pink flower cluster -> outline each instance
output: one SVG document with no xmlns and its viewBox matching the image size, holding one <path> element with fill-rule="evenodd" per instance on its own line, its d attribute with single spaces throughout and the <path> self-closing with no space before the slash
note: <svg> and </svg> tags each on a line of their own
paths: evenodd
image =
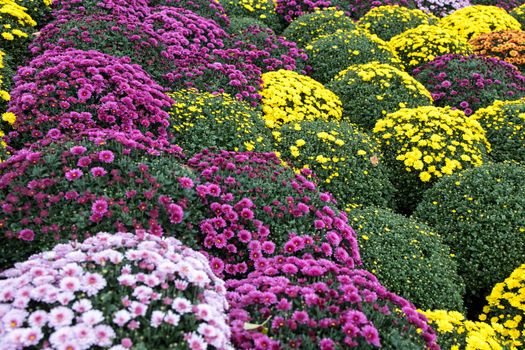
<svg viewBox="0 0 525 350">
<path fill-rule="evenodd" d="M 308 13 L 312 12 L 316 9 L 320 9 L 327 8 L 332 6 L 331 0 L 276 0 L 275 11 L 284 18 L 287 23 L 291 22 L 296 18 Z"/>
<path fill-rule="evenodd" d="M 139 230 L 136 234 L 124 233 L 111 234 L 101 233 L 80 243 L 71 243 L 56 246 L 53 250 L 39 254 L 0 274 L 0 339 L 0 349 L 7 350 L 30 348 L 81 350 L 96 347 L 114 350 L 130 349 L 134 344 L 146 344 L 148 348 L 156 348 L 167 343 L 185 343 L 190 350 L 203 350 L 210 346 L 216 349 L 233 349 L 229 342 L 230 332 L 225 313 L 228 307 L 224 282 L 213 274 L 206 259 L 203 255 L 183 246 L 180 242 L 172 238 L 162 239 Z M 147 327 L 156 331 L 143 332 Z"/>
<path fill-rule="evenodd" d="M 380 334 L 379 330 L 388 328 L 390 333 L 402 333 L 416 345 L 433 349 L 439 349 L 434 332 L 426 323 L 425 317 L 417 312 L 414 306 L 406 300 L 390 292 L 380 284 L 374 276 L 367 271 L 342 267 L 328 260 L 291 257 L 276 257 L 271 259 L 272 271 L 251 273 L 245 280 L 230 280 L 225 283 L 229 291 L 227 296 L 232 308 L 230 312 L 232 331 L 232 340 L 238 349 L 272 349 L 313 347 L 325 350 L 332 350 L 346 348 L 367 348 L 376 347 L 395 348 L 388 334 Z M 253 329 L 246 329 L 246 323 L 253 324 Z"/>
<path fill-rule="evenodd" d="M 254 270 L 264 271 L 272 268 L 268 258 L 278 254 L 289 256 L 301 256 L 306 254 L 321 258 L 331 258 L 349 267 L 360 263 L 360 258 L 355 233 L 349 225 L 346 215 L 334 208 L 332 196 L 318 191 L 315 184 L 303 176 L 281 166 L 278 158 L 272 153 L 233 152 L 223 151 L 216 153 L 205 151 L 194 157 L 188 162 L 198 173 L 196 190 L 197 194 L 208 208 L 210 215 L 200 223 L 201 240 L 205 253 L 210 255 L 212 268 L 218 275 L 243 275 Z"/>
<path fill-rule="evenodd" d="M 196 14 L 202 17 L 212 19 L 223 28 L 230 26 L 230 20 L 220 2 L 216 0 L 149 0 L 149 6 L 153 8 L 159 6 L 169 6 L 183 8 L 191 10 Z"/>
<path fill-rule="evenodd" d="M 129 132 L 140 129 L 146 136 L 153 138 L 166 138 L 169 124 L 166 110 L 173 102 L 154 81 L 137 65 L 132 65 L 127 57 L 117 58 L 94 51 L 85 51 L 68 49 L 64 51 L 47 51 L 31 61 L 29 65 L 19 69 L 11 95 L 9 110 L 18 116 L 7 141 L 12 147 L 20 146 L 47 137 L 52 139 L 59 138 L 61 134 L 75 134 L 90 128 L 102 128 Z"/>
<path fill-rule="evenodd" d="M 60 16 L 81 17 L 93 14 L 106 14 L 129 17 L 130 20 L 141 21 L 149 14 L 150 10 L 148 0 L 106 0 L 102 1 L 98 0 L 53 0 L 54 14 L 55 17 Z"/>
</svg>

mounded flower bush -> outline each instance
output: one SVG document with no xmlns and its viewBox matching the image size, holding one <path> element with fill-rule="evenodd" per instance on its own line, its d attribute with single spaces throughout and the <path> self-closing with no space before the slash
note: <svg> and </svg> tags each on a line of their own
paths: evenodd
<svg viewBox="0 0 525 350">
<path fill-rule="evenodd" d="M 194 90 L 180 90 L 169 95 L 175 102 L 170 111 L 170 125 L 174 134 L 171 142 L 181 147 L 187 156 L 191 156 L 207 148 L 215 148 L 223 150 L 240 151 L 271 151 L 271 134 L 265 126 L 261 113 L 244 102 L 237 100 L 226 94 L 215 95 L 208 93 L 201 93 Z"/>
<path fill-rule="evenodd" d="M 137 232 L 137 234 L 121 233 L 114 234 L 100 233 L 80 243 L 76 242 L 58 245 L 52 250 L 34 256 L 1 273 L 0 288 L 0 318 L 6 326 L 0 336 L 0 349 L 27 349 L 45 347 L 51 349 L 81 349 L 102 348 L 121 349 L 131 348 L 180 349 L 233 349 L 229 338 L 231 333 L 226 313 L 227 305 L 225 283 L 215 276 L 210 268 L 208 260 L 202 255 L 184 246 L 174 238 L 163 239 L 151 234 Z"/>
<path fill-rule="evenodd" d="M 350 31 L 358 28 L 351 18 L 345 15 L 344 11 L 337 10 L 336 8 L 329 8 L 327 9 L 318 9 L 311 13 L 303 15 L 296 19 L 288 25 L 282 34 L 286 39 L 297 43 L 299 47 L 304 47 L 320 36 L 332 34 L 338 30 L 346 30 Z"/>
<path fill-rule="evenodd" d="M 262 76 L 263 84 L 261 92 L 263 117 L 268 127 L 273 128 L 281 126 L 283 124 L 305 120 L 314 120 L 318 119 L 329 120 L 340 120 L 342 113 L 342 106 L 338 96 L 315 80 L 307 76 L 299 74 L 295 72 L 281 69 L 277 71 L 264 73 Z"/>
<path fill-rule="evenodd" d="M 421 309 L 432 309 L 439 308 L 457 310 L 463 310 L 464 284 L 458 275 L 456 263 L 451 259 L 449 247 L 444 244 L 442 238 L 431 228 L 414 220 L 388 210 L 371 207 L 364 209 L 359 209 L 350 212 L 349 219 L 356 232 L 359 241 L 360 251 L 364 269 L 370 271 L 391 291 L 409 300 Z"/>
<path fill-rule="evenodd" d="M 213 20 L 219 24 L 222 28 L 229 27 L 230 21 L 221 3 L 217 0 L 148 0 L 149 6 L 153 8 L 160 6 L 167 6 L 183 8 L 189 10 L 202 17 Z"/>
<path fill-rule="evenodd" d="M 523 332 L 525 328 L 525 309 L 523 300 L 525 295 L 525 265 L 522 265 L 517 268 L 502 282 L 496 284 L 487 298 L 487 304 L 483 310 L 484 314 L 480 315 L 480 319 L 499 324 L 502 328 L 501 333 L 504 337 L 506 341 L 516 347 L 522 346 L 525 341 L 525 335 Z"/>
<path fill-rule="evenodd" d="M 253 64 L 260 68 L 262 72 L 273 71 L 281 69 L 292 70 L 302 74 L 305 74 L 311 70 L 308 64 L 308 56 L 304 50 L 298 47 L 296 43 L 288 41 L 281 36 L 275 35 L 273 31 L 269 28 L 248 22 L 239 32 L 232 34 L 231 43 L 232 47 L 246 52 L 244 60 Z"/>
<path fill-rule="evenodd" d="M 248 28 L 251 27 L 256 27 L 264 30 L 269 29 L 271 30 L 271 28 L 261 21 L 252 17 L 242 16 L 244 17 L 230 17 L 230 26 L 225 29 L 229 34 L 233 35 L 240 34 Z"/>
<path fill-rule="evenodd" d="M 178 227 L 185 230 L 189 208 L 198 203 L 191 189 L 193 185 L 191 172 L 178 163 L 179 157 L 176 152 L 160 152 L 143 144 L 143 137 L 112 132 L 94 131 L 74 141 L 61 140 L 27 150 L 21 150 L 0 165 L 1 247 L 0 266 L 4 267 L 27 258 L 30 254 L 50 248 L 58 242 L 83 238 L 102 231 L 145 229 L 156 235 L 173 235 Z M 193 244 L 196 238 L 187 228 L 188 235 L 183 240 L 188 244 Z"/>
<path fill-rule="evenodd" d="M 80 1 L 76 0 L 53 0 L 53 5 L 54 15 L 58 15 L 80 17 L 96 14 L 120 15 L 128 17 L 132 20 L 138 21 L 142 21 L 150 14 L 149 0 L 107 0 L 103 1 L 95 0 L 84 0 Z"/>
<path fill-rule="evenodd" d="M 471 0 L 472 3 L 476 5 L 490 5 L 499 7 L 509 11 L 524 4 L 525 2 L 522 0 Z"/>
<path fill-rule="evenodd" d="M 390 65 L 373 62 L 367 64 L 351 66 L 337 74 L 327 87 L 341 98 L 343 106 L 343 120 L 358 124 L 366 130 L 372 129 L 376 121 L 388 113 L 392 113 L 402 108 L 411 108 L 433 104 L 430 94 L 423 85 L 413 78 L 409 74 Z"/>
<path fill-rule="evenodd" d="M 312 77 L 323 84 L 330 82 L 338 73 L 352 65 L 364 64 L 373 61 L 392 65 L 402 69 L 403 67 L 400 60 L 396 57 L 387 43 L 380 39 L 376 35 L 372 35 L 364 30 L 358 29 L 353 31 L 339 30 L 332 34 L 320 36 L 305 47 L 309 58 L 309 63 L 312 67 Z"/>
<path fill-rule="evenodd" d="M 32 36 L 36 31 L 35 27 L 37 24 L 33 18 L 27 13 L 27 9 L 14 1 L 8 0 L 0 0 L 0 24 L 1 28 L 0 35 L 0 50 L 11 56 L 15 62 L 22 64 L 28 55 L 27 46 L 30 41 Z"/>
<path fill-rule="evenodd" d="M 509 342 L 505 340 L 501 333 L 502 329 L 499 325 L 476 321 L 472 321 L 465 318 L 463 314 L 457 311 L 437 310 L 420 311 L 428 320 L 428 324 L 436 330 L 437 334 L 437 341 L 443 349 L 517 349 L 509 346 Z"/>
<path fill-rule="evenodd" d="M 371 10 L 377 7 L 389 5 L 397 5 L 412 9 L 417 8 L 417 0 L 379 0 L 375 1 L 359 0 L 332 0 L 332 4 L 338 7 L 343 10 L 354 19 L 358 20 Z"/>
<path fill-rule="evenodd" d="M 189 160 L 188 165 L 193 168 L 201 185 L 196 187 L 197 194 L 208 210 L 208 215 L 198 226 L 204 249 L 211 259 L 211 267 L 218 276 L 237 276 L 243 278 L 249 273 L 255 270 L 266 271 L 272 268 L 273 264 L 269 259 L 275 256 L 286 256 L 295 258 L 310 257 L 317 259 L 328 259 L 348 267 L 361 264 L 354 231 L 348 224 L 347 215 L 337 209 L 336 202 L 331 194 L 319 191 L 314 183 L 307 178 L 311 175 L 311 171 L 305 171 L 301 174 L 295 174 L 291 169 L 283 167 L 279 158 L 272 153 L 234 152 L 222 151 L 215 153 L 206 150 Z"/>
<path fill-rule="evenodd" d="M 372 205 L 383 207 L 391 207 L 393 198 L 394 189 L 388 177 L 387 169 L 383 163 L 380 147 L 371 137 L 359 130 L 356 126 L 346 122 L 333 122 L 321 120 L 305 121 L 283 125 L 279 130 L 273 132 L 276 140 L 276 148 L 283 159 L 296 169 L 309 168 L 315 175 L 320 188 L 333 194 L 342 207 L 349 208 Z"/>
<path fill-rule="evenodd" d="M 40 30 L 40 35 L 30 44 L 30 50 L 34 57 L 48 50 L 60 51 L 64 49 L 71 48 L 87 51 L 94 50 L 116 57 L 128 56 L 132 62 L 141 66 L 155 81 L 162 82 L 162 77 L 165 72 L 166 67 L 171 65 L 171 61 L 166 59 L 163 54 L 166 48 L 157 36 L 152 26 L 128 18 L 124 16 L 94 14 L 94 15 L 78 17 L 60 16 Z"/>
<path fill-rule="evenodd" d="M 419 9 L 411 9 L 397 5 L 386 5 L 384 6 L 376 7 L 372 9 L 359 20 L 357 24 L 366 29 L 371 33 L 376 35 L 383 40 L 388 41 L 393 37 L 406 31 L 406 30 L 414 28 L 420 25 L 432 25 L 437 24 L 438 18 Z"/>
<path fill-rule="evenodd" d="M 510 30 L 506 31 L 500 31 L 483 34 L 470 41 L 474 54 L 490 57 L 496 57 L 514 65 L 523 71 L 525 67 L 525 32 L 518 30 Z"/>
<path fill-rule="evenodd" d="M 469 116 L 478 109 L 489 106 L 496 100 L 516 100 L 525 96 L 525 77 L 512 65 L 496 58 L 488 58 L 479 56 L 443 55 L 413 70 L 413 76 L 425 86 L 431 93 L 435 105 L 441 107 L 451 106 L 459 109 Z"/>
<path fill-rule="evenodd" d="M 339 266 L 327 260 L 300 259 L 295 257 L 276 257 L 272 262 L 272 274 L 255 273 L 243 280 L 229 280 L 226 284 L 228 291 L 227 296 L 231 306 L 230 312 L 232 335 L 232 342 L 237 349 L 301 348 L 324 349 L 339 349 L 351 347 L 362 349 L 388 348 L 419 349 L 426 347 L 430 349 L 438 349 L 433 330 L 427 325 L 423 316 L 419 314 L 411 303 L 389 291 L 379 283 L 373 275 L 368 272 Z"/>
<path fill-rule="evenodd" d="M 522 165 L 495 163 L 458 173 L 442 179 L 426 192 L 423 199 L 414 213 L 415 217 L 426 222 L 440 233 L 455 255 L 458 265 L 458 271 L 465 281 L 467 296 L 471 298 L 487 296 L 494 285 L 505 278 L 522 263 L 521 258 L 525 249 L 525 191 L 522 185 L 525 169 Z"/>
<path fill-rule="evenodd" d="M 522 28 L 525 28 L 524 26 L 525 24 L 525 4 L 523 4 L 521 5 L 516 7 L 512 9 L 509 13 L 512 16 L 520 23 Z"/>
<path fill-rule="evenodd" d="M 28 15 L 37 23 L 37 27 L 41 28 L 42 27 L 51 20 L 52 5 L 53 1 L 51 0 L 17 0 L 16 3 L 25 8 Z"/>
<path fill-rule="evenodd" d="M 460 9 L 445 17 L 440 22 L 440 26 L 445 29 L 467 40 L 471 40 L 484 33 L 505 30 L 520 30 L 521 26 L 519 22 L 503 9 L 495 6 L 476 5 L 470 6 Z"/>
<path fill-rule="evenodd" d="M 277 33 L 281 32 L 285 24 L 275 10 L 275 6 L 273 0 L 220 0 L 221 3 L 229 17 L 251 17 L 261 21 L 267 25 Z"/>
<path fill-rule="evenodd" d="M 124 131 L 140 130 L 148 137 L 165 137 L 168 124 L 168 114 L 165 110 L 173 102 L 163 92 L 162 87 L 157 84 L 137 65 L 132 65 L 127 57 L 117 58 L 94 51 L 85 51 L 73 49 L 62 51 L 48 51 L 33 59 L 27 66 L 19 68 L 11 94 L 11 99 L 8 110 L 16 115 L 16 120 L 7 140 L 9 145 L 16 148 L 46 137 L 55 138 L 63 134 L 75 134 L 89 128 L 105 128 Z"/>
<path fill-rule="evenodd" d="M 460 110 L 454 110 L 449 107 L 444 108 L 429 106 L 414 108 L 405 108 L 387 115 L 382 119 L 378 120 L 372 132 L 381 140 L 386 162 L 393 172 L 392 180 L 398 191 L 398 209 L 404 212 L 410 212 L 418 202 L 423 191 L 429 188 L 440 178 L 471 167 L 477 167 L 487 161 L 487 154 L 490 150 L 490 145 L 487 141 L 484 130 L 478 122 L 468 117 Z M 436 227 L 437 232 L 442 232 Z"/>
<path fill-rule="evenodd" d="M 480 109 L 471 117 L 478 121 L 486 131 L 487 138 L 492 147 L 490 158 L 497 162 L 510 161 L 515 161 L 525 163 L 525 100 L 519 100 L 517 101 L 496 101 L 489 107 Z"/>
<path fill-rule="evenodd" d="M 442 17 L 454 12 L 459 9 L 469 6 L 472 4 L 470 0 L 418 0 L 418 9 L 428 12 L 432 13 L 438 17 Z"/>
<path fill-rule="evenodd" d="M 467 54 L 471 53 L 471 49 L 467 41 L 456 35 L 435 25 L 422 25 L 406 31 L 392 38 L 389 43 L 393 50 L 398 56 L 406 67 L 410 70 L 426 62 L 432 61 L 437 57 L 446 54 Z"/>
</svg>

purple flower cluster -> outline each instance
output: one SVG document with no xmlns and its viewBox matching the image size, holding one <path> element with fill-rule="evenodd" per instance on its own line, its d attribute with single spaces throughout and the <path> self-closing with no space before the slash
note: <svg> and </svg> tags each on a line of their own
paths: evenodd
<svg viewBox="0 0 525 350">
<path fill-rule="evenodd" d="M 248 27 L 240 33 L 232 35 L 232 46 L 245 52 L 244 61 L 254 64 L 262 70 L 262 72 L 275 71 L 280 69 L 293 70 L 303 74 L 309 73 L 311 69 L 307 64 L 308 57 L 305 51 L 297 46 L 296 42 L 287 41 L 284 37 L 275 35 L 271 29 L 254 25 Z"/>
<path fill-rule="evenodd" d="M 459 9 L 472 5 L 469 0 L 417 0 L 417 5 L 419 9 L 428 12 L 432 13 L 437 16 L 443 17 Z"/>
<path fill-rule="evenodd" d="M 8 109 L 17 116 L 12 132 L 7 137 L 8 144 L 14 148 L 31 143 L 45 137 L 53 139 L 63 134 L 74 134 L 90 128 L 103 128 L 128 132 L 139 129 L 147 136 L 153 138 L 167 138 L 168 114 L 165 110 L 171 105 L 172 101 L 163 91 L 162 87 L 157 84 L 137 65 L 130 64 L 129 57 L 117 58 L 94 51 L 85 51 L 68 49 L 63 51 L 48 51 L 33 59 L 28 66 L 19 68 Z"/>
<path fill-rule="evenodd" d="M 432 61 L 424 64 L 413 71 L 414 77 L 418 80 L 431 92 L 435 105 L 440 107 L 451 106 L 463 110 L 467 116 L 471 114 L 480 108 L 486 107 L 496 100 L 515 100 L 525 97 L 525 78 L 516 67 L 500 59 L 473 55 L 465 56 L 450 54 L 438 57 Z"/>
<path fill-rule="evenodd" d="M 192 211 L 188 208 L 199 201 L 188 188 L 178 184 L 177 179 L 188 179 L 192 174 L 177 163 L 180 158 L 177 153 L 162 151 L 144 144 L 142 135 L 126 134 L 109 131 L 94 130 L 83 134 L 74 141 L 64 139 L 36 144 L 29 150 L 21 150 L 0 165 L 0 191 L 4 194 L 0 198 L 0 226 L 2 230 L 1 267 L 25 257 L 36 251 L 50 248 L 58 241 L 82 238 L 100 231 L 146 229 L 154 235 L 173 234 L 175 229 L 182 227 L 186 229 L 189 237 L 193 237 L 191 226 L 187 227 L 185 218 Z"/>
<path fill-rule="evenodd" d="M 332 4 L 330 0 L 277 0 L 276 2 L 275 9 L 276 13 L 283 17 L 286 22 L 288 23 L 292 22 L 295 18 L 299 17 L 304 14 L 313 12 L 316 9 L 321 9 L 330 7 Z"/>
<path fill-rule="evenodd" d="M 273 153 L 227 152 L 214 153 L 204 151 L 191 159 L 188 164 L 196 170 L 199 183 L 196 187 L 197 194 L 209 209 L 208 218 L 202 221 L 199 226 L 204 251 L 212 258 L 211 267 L 220 276 L 244 275 L 253 270 L 265 271 L 272 266 L 268 258 L 277 254 L 288 256 L 301 256 L 307 254 L 315 257 L 331 259 L 350 267 L 361 263 L 355 233 L 349 225 L 346 215 L 334 208 L 334 201 L 331 195 L 319 192 L 314 184 L 305 177 L 281 166 L 280 161 Z"/>
<path fill-rule="evenodd" d="M 277 256 L 271 259 L 270 267 L 263 273 L 256 272 L 251 274 L 245 280 L 230 280 L 226 282 L 228 300 L 231 306 L 230 314 L 232 331 L 232 343 L 239 349 L 272 349 L 313 347 L 325 350 L 378 347 L 393 348 L 391 335 L 398 332 L 409 338 L 415 348 L 439 349 L 434 332 L 427 324 L 425 317 L 417 312 L 415 307 L 406 300 L 390 292 L 369 272 L 339 266 L 330 261 L 307 258 Z M 253 324 L 250 330 L 246 329 L 245 324 Z"/>
<path fill-rule="evenodd" d="M 216 349 L 228 350 L 233 349 L 229 340 L 231 332 L 225 311 L 228 307 L 224 282 L 213 274 L 204 256 L 182 245 L 180 241 L 173 238 L 162 239 L 138 230 L 136 234 L 124 233 L 99 233 L 83 242 L 58 245 L 54 249 L 35 256 L 0 274 L 0 321 L 3 326 L 0 335 L 0 350 L 36 348 L 80 350 L 98 348 L 109 348 L 113 350 L 122 350 L 147 344 L 148 348 L 162 348 L 166 342 L 184 344 L 190 349 L 205 349 L 210 346 Z"/>
<path fill-rule="evenodd" d="M 141 21 L 149 14 L 150 10 L 148 4 L 148 0 L 106 0 L 102 1 L 98 0 L 53 0 L 53 6 L 54 10 L 53 17 L 62 16 L 67 16 L 79 18 L 89 15 L 96 14 L 120 15 L 128 17 L 130 20 Z"/>
<path fill-rule="evenodd" d="M 471 0 L 472 4 L 477 5 L 484 5 L 495 6 L 503 8 L 508 11 L 512 10 L 513 9 L 524 4 L 525 4 L 525 0 Z"/>
</svg>

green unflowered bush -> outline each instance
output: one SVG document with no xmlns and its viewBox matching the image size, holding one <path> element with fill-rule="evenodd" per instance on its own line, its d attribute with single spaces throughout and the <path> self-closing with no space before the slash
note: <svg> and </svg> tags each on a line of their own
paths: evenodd
<svg viewBox="0 0 525 350">
<path fill-rule="evenodd" d="M 384 6 L 376 7 L 371 10 L 357 22 L 359 25 L 386 41 L 390 40 L 393 37 L 406 31 L 407 30 L 424 24 L 431 25 L 437 24 L 438 18 L 431 14 L 426 13 L 418 9 L 411 9 L 397 5 L 386 5 Z"/>
<path fill-rule="evenodd" d="M 286 39 L 296 42 L 300 47 L 304 47 L 320 36 L 324 35 L 328 35 L 337 31 L 338 30 L 349 30 L 349 31 L 357 29 L 357 26 L 350 17 L 346 16 L 344 11 L 340 11 L 330 7 L 329 9 L 317 10 L 315 12 L 303 15 L 293 21 L 282 33 Z"/>
<path fill-rule="evenodd" d="M 523 262 L 525 247 L 525 188 L 522 183 L 525 176 L 525 167 L 516 164 L 493 163 L 465 171 L 442 179 L 426 192 L 413 215 L 429 224 L 439 232 L 456 256 L 459 272 L 466 284 L 467 298 L 487 295 L 495 284 L 502 280 Z"/>
<path fill-rule="evenodd" d="M 432 101 L 430 94 L 425 87 L 407 73 L 389 65 L 373 62 L 368 64 L 352 66 L 340 72 L 326 87 L 332 91 L 340 97 L 344 107 L 343 119 L 357 124 L 368 130 L 372 129 L 376 121 L 388 113 L 394 112 L 401 108 L 413 108 L 425 105 L 430 105 Z"/>
<path fill-rule="evenodd" d="M 169 112 L 171 126 L 174 130 L 174 138 L 172 143 L 179 145 L 187 156 L 191 156 L 206 148 L 211 148 L 215 147 L 222 150 L 239 151 L 271 151 L 271 136 L 265 125 L 260 113 L 245 102 L 237 100 L 226 94 L 215 95 L 207 92 L 200 93 L 194 90 L 182 90 L 169 95 L 176 102 Z"/>
<path fill-rule="evenodd" d="M 525 162 L 525 100 L 519 100 L 515 101 L 496 101 L 491 106 L 477 110 L 471 117 L 476 120 L 483 126 L 487 133 L 487 138 L 493 148 L 490 154 L 491 159 L 498 162 L 505 161 L 512 161 Z"/>
<path fill-rule="evenodd" d="M 350 66 L 368 63 L 372 61 L 389 64 L 402 69 L 402 63 L 391 50 L 388 44 L 375 35 L 370 34 L 365 30 L 358 29 L 350 31 L 344 30 L 339 30 L 334 33 L 320 36 L 305 47 L 307 53 L 309 58 L 309 62 L 313 70 L 312 77 L 325 85 L 340 72 Z"/>
<path fill-rule="evenodd" d="M 449 247 L 444 244 L 441 237 L 429 227 L 414 220 L 387 210 L 370 207 L 365 209 L 358 209 L 350 212 L 349 219 L 358 237 L 363 267 L 377 276 L 388 289 L 412 301 L 420 309 L 439 308 L 461 310 L 463 306 L 462 296 L 464 292 L 464 285 L 457 273 L 457 267 L 451 256 Z"/>
<path fill-rule="evenodd" d="M 270 29 L 265 23 L 259 20 L 252 17 L 231 17 L 230 20 L 230 26 L 227 28 L 227 32 L 231 34 L 240 34 L 248 28 L 254 26 L 264 29 Z"/>
<path fill-rule="evenodd" d="M 382 155 L 378 144 L 369 136 L 361 131 L 354 125 L 344 122 L 339 123 L 320 120 L 286 124 L 278 131 L 274 131 L 277 148 L 282 158 L 297 169 L 310 168 L 318 178 L 320 188 L 333 194 L 342 207 L 352 208 L 362 206 L 374 205 L 382 207 L 391 207 L 394 189 L 388 178 L 387 170 L 381 159 Z"/>
</svg>

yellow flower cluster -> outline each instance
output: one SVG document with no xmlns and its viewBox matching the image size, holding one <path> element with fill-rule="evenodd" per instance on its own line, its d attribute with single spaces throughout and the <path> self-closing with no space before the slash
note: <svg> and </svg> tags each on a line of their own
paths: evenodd
<svg viewBox="0 0 525 350">
<path fill-rule="evenodd" d="M 438 26 L 432 25 L 421 25 L 415 28 L 410 29 L 392 38 L 389 43 L 392 48 L 403 62 L 407 68 L 413 68 L 423 63 L 428 62 L 439 56 L 447 54 L 469 54 L 471 50 L 467 40 Z"/>
<path fill-rule="evenodd" d="M 0 106 L 3 105 L 10 100 L 10 95 L 6 88 L 4 79 L 5 79 L 4 75 L 3 73 L 6 68 L 5 61 L 5 54 L 4 52 L 0 50 Z"/>
<path fill-rule="evenodd" d="M 11 41 L 15 40 L 15 38 L 27 38 L 29 33 L 23 28 L 29 27 L 33 27 L 37 24 L 26 12 L 26 8 L 19 5 L 14 0 L 0 0 L 0 24 L 2 27 L 1 35 L 4 40 Z"/>
<path fill-rule="evenodd" d="M 277 71 L 262 74 L 263 86 L 261 93 L 262 97 L 262 104 L 263 116 L 266 122 L 267 127 L 272 128 L 294 121 L 311 120 L 321 119 L 328 120 L 334 119 L 339 120 L 342 115 L 342 105 L 337 95 L 326 88 L 320 83 L 309 77 L 295 72 L 281 69 Z"/>
<path fill-rule="evenodd" d="M 488 303 L 484 308 L 480 320 L 499 324 L 502 328 L 501 333 L 512 346 L 521 349 L 525 344 L 525 263 L 512 272 L 512 274 L 503 282 L 495 285 L 490 295 L 486 298 Z"/>
<path fill-rule="evenodd" d="M 485 132 L 478 122 L 469 118 L 461 110 L 453 110 L 449 107 L 442 108 L 430 106 L 424 106 L 411 109 L 402 109 L 387 116 L 376 123 L 374 131 L 382 141 L 383 145 L 392 153 L 399 165 L 403 164 L 405 171 L 417 173 L 421 182 L 429 182 L 435 178 L 439 178 L 465 168 L 481 166 L 486 157 L 486 152 L 490 150 L 490 145 L 485 136 Z"/>
<path fill-rule="evenodd" d="M 492 147 L 491 157 L 496 161 L 512 161 L 525 162 L 525 99 L 513 101 L 496 101 L 487 108 L 478 109 L 470 118 L 478 121 L 487 132 L 487 137 Z"/>
<path fill-rule="evenodd" d="M 365 64 L 352 66 L 340 72 L 327 86 L 342 99 L 344 110 L 344 118 L 367 129 L 372 129 L 376 121 L 388 113 L 394 112 L 401 108 L 411 108 L 419 106 L 433 104 L 430 92 L 420 83 L 407 73 L 387 64 L 373 62 Z"/>
<path fill-rule="evenodd" d="M 522 28 L 525 26 L 525 4 L 524 4 L 517 7 L 516 7 L 509 12 L 509 14 L 515 18 L 521 24 Z"/>
<path fill-rule="evenodd" d="M 199 149 L 213 147 L 235 151 L 266 151 L 270 149 L 269 132 L 266 138 L 263 134 L 266 130 L 260 113 L 243 101 L 239 101 L 227 94 L 215 94 L 193 90 L 181 90 L 168 95 L 176 102 L 169 111 L 171 125 L 175 130 L 175 142 L 187 152 L 194 152 L 193 148 Z"/>
<path fill-rule="evenodd" d="M 251 17 L 257 18 L 263 20 L 268 19 L 269 15 L 275 15 L 275 5 L 272 0 L 220 0 L 221 3 L 225 8 L 229 15 L 242 15 L 242 13 L 238 13 L 239 8 Z"/>
<path fill-rule="evenodd" d="M 414 28 L 420 25 L 431 25 L 436 24 L 440 20 L 435 16 L 418 9 L 410 9 L 406 7 L 397 5 L 386 5 L 373 8 L 364 16 L 358 21 L 359 25 L 384 40 L 388 41 L 394 36 L 400 34 L 409 29 Z"/>
<path fill-rule="evenodd" d="M 450 32 L 460 36 L 468 41 L 484 33 L 505 30 L 520 30 L 521 26 L 519 22 L 502 8 L 494 6 L 476 5 L 462 8 L 441 19 L 439 25 L 443 28 L 449 30 Z"/>
<path fill-rule="evenodd" d="M 428 310 L 426 311 L 418 310 L 427 317 L 429 323 L 438 333 L 438 342 L 442 339 L 447 339 L 440 342 L 443 349 L 458 350 L 491 350 L 518 349 L 509 345 L 502 335 L 502 327 L 498 324 L 490 324 L 483 322 L 478 322 L 466 320 L 462 313 L 456 311 L 436 310 Z"/>
</svg>

